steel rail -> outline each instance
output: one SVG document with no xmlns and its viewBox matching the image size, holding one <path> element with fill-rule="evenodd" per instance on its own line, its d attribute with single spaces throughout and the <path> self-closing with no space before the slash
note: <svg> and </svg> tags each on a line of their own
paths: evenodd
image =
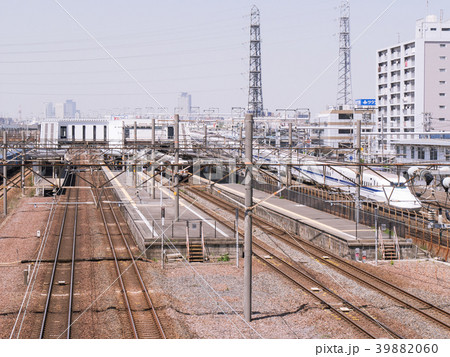
<svg viewBox="0 0 450 357">
<path fill-rule="evenodd" d="M 376 326 L 392 336 L 399 339 L 403 339 L 404 338 L 394 331 L 359 308 L 329 289 L 322 283 L 313 278 L 306 273 L 298 269 L 294 261 L 286 261 L 286 257 L 280 257 L 276 251 L 271 247 L 269 247 L 262 243 L 259 239 L 253 238 L 253 246 L 262 250 L 271 256 L 271 258 L 275 258 L 281 265 L 292 270 L 297 274 L 313 283 L 317 286 L 319 286 L 330 295 L 343 302 L 344 304 L 353 309 Z M 284 276 L 320 301 L 328 307 L 362 332 L 372 338 L 381 338 L 376 336 L 375 336 L 367 331 L 361 326 L 347 316 L 347 314 L 336 308 L 324 299 L 315 294 L 297 280 L 291 277 L 280 269 L 280 267 L 276 265 L 269 260 L 264 258 L 261 254 L 256 253 L 252 252 L 262 261 L 269 264 L 272 268 L 280 273 Z"/>
<path fill-rule="evenodd" d="M 427 317 L 449 329 L 450 329 L 450 325 L 447 323 L 431 315 L 425 311 L 406 302 L 400 298 L 395 296 L 383 289 L 345 269 L 338 265 L 334 264 L 328 259 L 323 258 L 324 254 L 331 256 L 339 263 L 343 265 L 348 269 L 351 269 L 393 290 L 399 294 L 403 295 L 424 305 L 428 309 L 432 309 L 450 319 L 450 314 L 444 310 L 400 288 L 389 282 L 346 261 L 333 253 L 315 246 L 298 238 L 294 235 L 291 236 L 279 228 L 271 226 L 272 227 L 279 230 L 280 233 L 271 232 L 270 234 L 274 235 L 281 240 L 293 247 L 302 249 L 323 263 L 342 273 L 379 292 L 415 311 Z M 309 250 L 299 245 L 307 243 Z M 320 251 L 320 255 L 312 251 L 312 250 Z M 261 224 L 257 225 L 262 229 L 264 229 Z M 289 239 L 285 237 L 288 235 Z"/>
<path fill-rule="evenodd" d="M 427 307 L 435 310 L 450 319 L 450 314 L 444 310 L 396 286 L 362 269 L 351 264 L 344 259 L 333 253 L 317 246 L 311 243 L 285 231 L 271 223 L 265 221 L 253 214 L 254 223 L 268 234 L 273 235 L 286 242 L 290 242 L 285 238 L 286 235 L 291 236 L 295 236 L 296 245 L 291 242 L 290 245 L 304 250 L 329 266 L 346 274 L 383 294 L 422 315 L 450 329 L 450 327 L 447 323 L 431 315 L 422 309 L 407 303 L 399 298 L 367 281 L 364 280 L 323 258 L 323 254 L 331 256 L 340 263 L 357 271 L 380 283 L 384 284 L 399 293 L 419 302 Z M 235 210 L 234 206 L 217 197 L 196 189 L 189 188 L 190 191 L 230 212 Z M 312 249 L 321 252 L 321 256 L 310 251 Z M 305 249 L 305 247 L 299 247 L 299 242 L 311 249 Z M 201 208 L 200 204 L 196 202 L 197 207 Z M 186 194 L 182 198 L 189 199 Z M 280 231 L 278 235 L 273 229 Z M 240 215 L 243 215 L 240 209 Z"/>
<path fill-rule="evenodd" d="M 58 240 L 57 247 L 53 264 L 51 276 L 50 281 L 49 288 L 47 292 L 47 296 L 45 305 L 44 309 L 43 318 L 41 325 L 40 333 L 39 338 L 42 339 L 44 338 L 44 333 L 48 316 L 48 312 L 50 304 L 53 287 L 55 276 L 57 265 L 58 263 L 60 250 L 62 241 L 63 233 L 66 221 L 68 209 L 68 204 L 65 207 L 59 235 Z M 70 199 L 71 194 L 71 190 L 69 190 L 68 199 Z M 68 313 L 71 314 L 71 309 Z M 73 177 L 70 179 L 73 180 Z"/>
<path fill-rule="evenodd" d="M 113 205 L 109 202 L 109 206 L 114 218 L 116 224 L 120 232 L 121 236 L 123 242 L 126 247 L 127 251 L 132 263 L 134 270 L 139 281 L 141 287 L 144 292 L 144 296 L 150 308 L 152 313 L 153 319 L 157 327 L 162 338 L 166 339 L 166 337 L 159 319 L 157 315 L 149 293 L 144 283 L 140 272 L 130 248 L 123 231 L 121 227 L 118 219 L 113 209 Z M 107 192 L 105 196 L 109 196 Z"/>
<path fill-rule="evenodd" d="M 136 327 L 136 324 L 134 320 L 129 301 L 127 294 L 127 290 L 125 288 L 122 277 L 122 273 L 119 266 L 114 244 L 111 237 L 110 231 L 108 227 L 102 203 L 99 200 L 99 206 L 103 221 L 103 222 L 108 239 L 112 254 L 113 254 L 115 268 L 117 275 L 117 279 L 119 282 L 120 286 L 125 302 L 126 308 L 127 306 L 127 311 L 131 326 L 133 332 L 134 338 L 138 339 L 139 338 Z"/>
<path fill-rule="evenodd" d="M 74 279 L 75 266 L 76 246 L 77 225 L 78 215 L 78 204 L 75 207 L 75 212 L 74 216 L 75 216 L 74 224 L 73 237 L 72 254 L 70 282 L 69 303 L 68 320 L 66 336 L 67 340 L 71 338 L 72 313 L 73 307 L 73 301 Z M 76 201 L 78 201 L 79 195 L 79 188 L 76 191 Z"/>
<path fill-rule="evenodd" d="M 152 314 L 153 320 L 158 330 L 158 333 L 161 338 L 165 339 L 167 338 L 164 331 L 161 323 L 155 309 L 149 293 L 147 288 L 143 280 L 133 254 L 127 241 L 124 233 L 122 229 L 118 218 L 114 210 L 110 199 L 108 202 L 110 210 L 113 216 L 116 226 L 120 233 L 121 237 L 131 261 L 137 278 L 139 282 L 141 289 L 143 290 L 144 296 L 150 309 Z M 100 195 L 98 191 L 97 187 L 95 187 L 97 194 L 97 200 L 100 204 Z M 105 195 L 105 200 L 111 194 L 110 190 L 106 190 Z M 101 186 L 103 191 L 104 183 Z M 112 180 L 110 180 L 106 183 L 108 183 Z"/>
</svg>

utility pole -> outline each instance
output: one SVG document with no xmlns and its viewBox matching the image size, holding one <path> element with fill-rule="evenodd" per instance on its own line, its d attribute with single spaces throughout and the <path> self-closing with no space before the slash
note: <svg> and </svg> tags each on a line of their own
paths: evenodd
<svg viewBox="0 0 450 357">
<path fill-rule="evenodd" d="M 241 125 L 240 129 L 239 138 L 239 158 L 242 158 L 242 149 L 243 133 L 243 128 Z"/>
<path fill-rule="evenodd" d="M 174 132 L 174 145 L 175 153 L 174 180 L 175 208 L 175 221 L 178 222 L 179 220 L 179 186 L 178 188 L 179 180 L 178 170 L 179 156 L 179 115 L 175 113 L 174 118 L 175 123 Z"/>
<path fill-rule="evenodd" d="M 3 147 L 4 145 L 3 152 L 3 160 L 4 164 L 3 169 L 3 199 L 4 211 L 4 215 L 7 216 L 7 165 L 7 133 L 5 129 L 3 132 Z"/>
<path fill-rule="evenodd" d="M 135 120 L 134 125 L 134 147 L 133 151 L 134 155 L 133 175 L 134 183 L 134 188 L 137 189 L 137 161 L 136 163 L 137 155 L 137 147 L 136 149 L 137 141 L 137 123 Z"/>
<path fill-rule="evenodd" d="M 286 168 L 286 177 L 288 189 L 290 189 L 292 178 L 291 166 L 292 162 L 292 122 L 289 122 L 288 126 L 289 144 L 289 162 Z"/>
<path fill-rule="evenodd" d="M 25 133 L 26 132 L 22 131 L 22 146 L 23 144 L 21 159 L 21 184 L 22 196 L 26 195 L 25 194 Z"/>
<path fill-rule="evenodd" d="M 245 119 L 245 164 L 246 168 L 245 185 L 245 206 L 244 235 L 244 317 L 247 322 L 251 322 L 252 302 L 252 216 L 251 207 L 253 206 L 252 167 L 252 158 L 253 148 L 252 144 L 253 138 L 253 114 L 246 114 Z"/>
<path fill-rule="evenodd" d="M 362 175 L 361 152 L 361 120 L 358 119 L 357 122 L 357 155 L 358 171 L 356 177 L 356 208 L 355 212 L 356 230 L 356 238 L 358 238 L 358 228 L 360 212 L 360 202 L 361 180 Z"/>
<path fill-rule="evenodd" d="M 384 161 L 384 115 L 381 115 L 381 151 L 382 155 L 381 160 L 382 164 Z"/>
<path fill-rule="evenodd" d="M 152 199 L 155 199 L 155 171 L 155 166 L 154 168 L 156 157 L 156 135 L 155 131 L 156 127 L 155 123 L 156 121 L 154 117 L 152 120 L 152 154 L 151 158 L 152 162 L 151 169 L 151 195 Z"/>
</svg>

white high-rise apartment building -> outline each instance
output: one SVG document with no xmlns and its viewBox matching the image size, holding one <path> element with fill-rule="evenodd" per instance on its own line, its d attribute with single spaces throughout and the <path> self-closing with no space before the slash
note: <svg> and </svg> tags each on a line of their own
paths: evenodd
<svg viewBox="0 0 450 357">
<path fill-rule="evenodd" d="M 377 154 L 393 154 L 393 142 L 420 138 L 418 133 L 431 132 L 450 131 L 450 21 L 439 21 L 436 16 L 431 15 L 416 22 L 416 33 L 414 41 L 401 43 L 377 51 L 377 94 L 378 104 L 377 129 L 380 134 L 378 137 Z M 412 133 L 405 135 L 398 135 L 394 133 Z"/>
</svg>

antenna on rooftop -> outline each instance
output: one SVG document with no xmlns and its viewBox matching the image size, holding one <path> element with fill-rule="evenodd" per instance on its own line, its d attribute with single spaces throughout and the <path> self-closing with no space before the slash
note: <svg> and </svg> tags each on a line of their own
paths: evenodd
<svg viewBox="0 0 450 357">
<path fill-rule="evenodd" d="M 340 41 L 339 52 L 338 77 L 338 84 L 337 105 L 352 105 L 351 67 L 350 54 L 351 47 L 350 42 L 350 7 L 349 0 L 343 0 L 340 6 L 340 32 L 339 37 Z"/>
<path fill-rule="evenodd" d="M 260 26 L 260 13 L 258 8 L 253 4 L 251 11 L 250 38 L 250 59 L 249 82 L 248 108 L 248 112 L 257 116 L 263 116 L 262 80 L 261 82 L 261 49 Z"/>
</svg>

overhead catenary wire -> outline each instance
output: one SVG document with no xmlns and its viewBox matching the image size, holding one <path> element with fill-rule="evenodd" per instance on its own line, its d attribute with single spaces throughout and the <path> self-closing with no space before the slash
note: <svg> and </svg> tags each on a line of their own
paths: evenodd
<svg viewBox="0 0 450 357">
<path fill-rule="evenodd" d="M 161 107 L 164 108 L 164 107 L 148 90 L 132 73 L 128 70 L 108 51 L 95 37 L 92 33 L 88 30 L 63 6 L 61 4 L 58 0 L 53 0 L 83 31 L 97 43 L 120 68 L 122 68 L 125 73 L 132 78 L 141 89 L 157 104 Z M 165 109 L 166 113 L 168 111 Z"/>
<path fill-rule="evenodd" d="M 259 338 L 263 338 L 263 336 L 253 327 L 244 320 L 232 307 L 227 301 L 223 299 L 220 295 L 206 280 L 184 257 L 182 262 L 195 273 L 196 277 L 200 279 L 206 287 L 204 289 L 208 296 L 216 302 L 216 306 L 221 309 L 225 316 L 229 317 L 228 316 L 219 304 L 213 299 L 213 295 L 217 296 L 225 305 L 229 307 L 231 311 L 247 325 L 252 331 L 256 333 Z M 72 322 L 71 326 L 93 306 L 96 301 L 108 291 L 119 278 L 118 276 L 104 291 L 97 296 L 87 308 L 80 312 L 79 316 Z M 140 258 L 145 255 L 146 251 L 151 248 L 151 246 L 156 242 L 156 238 L 154 241 L 150 243 L 148 247 L 137 257 Z M 233 321 L 230 321 L 232 324 L 238 331 L 243 338 L 244 336 L 243 334 Z M 133 266 L 129 265 L 122 273 L 122 276 L 130 268 Z M 181 254 L 177 248 L 172 244 L 172 248 L 177 252 Z M 172 227 L 169 224 L 168 227 L 164 230 L 163 234 Z M 193 206 L 190 203 L 181 214 L 185 213 L 189 206 Z M 210 291 L 206 290 L 207 287 Z"/>
<path fill-rule="evenodd" d="M 291 103 L 287 108 L 288 109 L 292 108 L 293 105 L 306 94 L 313 85 L 317 83 L 320 78 L 340 59 L 338 54 L 325 68 L 325 69 L 320 72 L 308 85 Z M 366 28 L 351 42 L 350 47 L 353 47 L 361 38 L 375 23 L 379 21 L 384 14 L 399 0 L 393 0 L 370 24 L 366 26 Z"/>
</svg>

